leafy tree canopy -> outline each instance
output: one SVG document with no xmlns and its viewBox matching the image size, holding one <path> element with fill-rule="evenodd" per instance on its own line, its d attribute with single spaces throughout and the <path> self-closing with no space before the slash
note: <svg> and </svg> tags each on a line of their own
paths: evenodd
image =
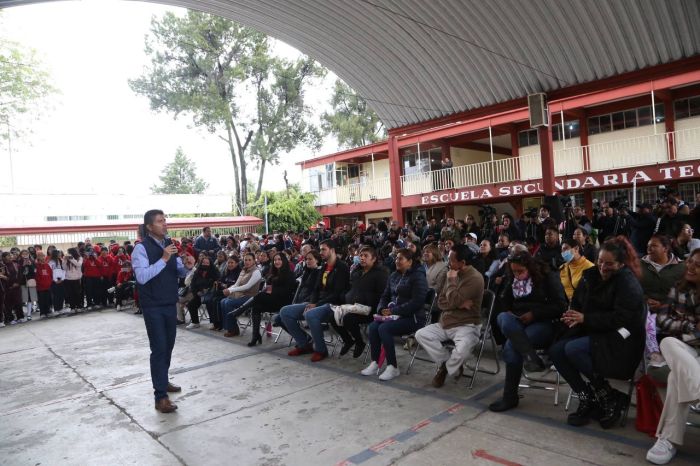
<svg viewBox="0 0 700 466">
<path fill-rule="evenodd" d="M 264 219 L 264 199 L 267 195 L 268 203 L 268 209 L 269 231 L 286 231 L 288 230 L 299 231 L 306 230 L 320 220 L 321 216 L 314 206 L 314 195 L 310 193 L 302 193 L 298 185 L 290 185 L 288 191 L 272 192 L 266 191 L 253 203 L 249 207 L 249 214 Z"/>
<path fill-rule="evenodd" d="M 184 153 L 181 147 L 178 147 L 173 162 L 169 163 L 162 171 L 160 177 L 160 185 L 154 185 L 150 188 L 153 194 L 200 194 L 204 192 L 208 185 L 204 180 L 197 177 L 196 172 L 196 166 Z"/>
<path fill-rule="evenodd" d="M 336 137 L 339 145 L 346 148 L 358 147 L 370 144 L 386 138 L 386 131 L 384 126 L 376 113 L 368 106 L 366 101 L 340 80 L 336 80 L 331 101 L 333 112 L 325 112 L 322 116 L 324 130 Z"/>
</svg>

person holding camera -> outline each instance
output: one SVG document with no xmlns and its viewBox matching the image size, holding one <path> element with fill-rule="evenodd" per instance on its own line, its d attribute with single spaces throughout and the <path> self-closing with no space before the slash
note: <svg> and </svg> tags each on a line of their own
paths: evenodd
<svg viewBox="0 0 700 466">
<path fill-rule="evenodd" d="M 592 230 L 592 223 L 585 215 L 583 210 L 580 206 L 570 207 L 570 201 L 566 207 L 565 205 L 565 221 L 562 230 L 562 239 L 565 241 L 573 238 L 574 231 L 578 228 L 585 230 L 589 235 Z"/>
<path fill-rule="evenodd" d="M 656 217 L 652 213 L 652 206 L 647 203 L 643 203 L 638 206 L 637 212 L 630 212 L 624 211 L 623 215 L 629 227 L 630 235 L 630 241 L 640 257 L 644 256 L 647 251 L 647 245 L 654 231 L 657 221 Z"/>
<path fill-rule="evenodd" d="M 594 228 L 598 229 L 598 241 L 602 244 L 609 238 L 615 237 L 618 235 L 626 235 L 626 223 L 623 218 L 619 215 L 618 208 L 622 207 L 619 201 L 611 201 L 613 202 L 603 204 L 603 208 L 596 219 L 593 224 Z M 623 212 L 626 212 L 623 205 Z"/>
</svg>

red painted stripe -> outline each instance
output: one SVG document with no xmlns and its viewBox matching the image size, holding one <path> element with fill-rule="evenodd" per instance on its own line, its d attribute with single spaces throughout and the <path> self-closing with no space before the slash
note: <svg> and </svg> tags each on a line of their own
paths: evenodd
<svg viewBox="0 0 700 466">
<path fill-rule="evenodd" d="M 464 408 L 464 406 L 465 405 L 457 403 L 459 404 L 456 404 L 447 409 L 446 411 L 452 414 L 454 414 L 458 412 Z"/>
<path fill-rule="evenodd" d="M 397 442 L 392 438 L 390 438 L 376 445 L 369 448 L 369 450 L 376 452 L 377 452 Z"/>
<path fill-rule="evenodd" d="M 344 460 L 344 461 L 337 463 L 336 466 L 350 466 L 353 464 L 348 460 Z"/>
<path fill-rule="evenodd" d="M 492 462 L 506 466 L 522 466 L 521 464 L 510 461 L 493 455 L 484 450 L 476 450 L 471 453 L 474 458 L 480 458 L 485 459 Z"/>
<path fill-rule="evenodd" d="M 412 431 L 416 432 L 426 427 L 432 423 L 433 422 L 428 419 L 427 419 L 420 422 L 412 427 L 411 428 Z"/>
</svg>

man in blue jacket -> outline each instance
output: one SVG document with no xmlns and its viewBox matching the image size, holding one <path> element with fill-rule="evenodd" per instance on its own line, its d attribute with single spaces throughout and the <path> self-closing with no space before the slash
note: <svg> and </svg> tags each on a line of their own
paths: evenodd
<svg viewBox="0 0 700 466">
<path fill-rule="evenodd" d="M 155 409 L 163 413 L 171 413 L 178 407 L 168 399 L 168 393 L 180 392 L 181 388 L 169 382 L 168 374 L 176 333 L 177 315 L 176 304 L 178 300 L 178 277 L 186 277 L 188 270 L 177 253 L 177 249 L 168 236 L 165 216 L 162 210 L 150 210 L 144 214 L 144 222 L 139 228 L 140 243 L 136 245 L 132 253 L 132 265 L 136 279 L 139 298 L 147 331 L 151 351 L 150 360 L 150 367 L 155 399 Z"/>
</svg>

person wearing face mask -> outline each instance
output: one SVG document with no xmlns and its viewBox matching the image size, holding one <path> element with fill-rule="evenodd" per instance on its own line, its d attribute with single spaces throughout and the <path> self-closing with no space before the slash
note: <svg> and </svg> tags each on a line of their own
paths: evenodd
<svg viewBox="0 0 700 466">
<path fill-rule="evenodd" d="M 584 271 L 594 266 L 594 264 L 581 255 L 581 246 L 575 239 L 568 239 L 562 244 L 561 253 L 564 263 L 560 268 L 560 278 L 567 298 L 571 300 Z"/>
<path fill-rule="evenodd" d="M 505 384 L 502 399 L 490 404 L 489 409 L 497 413 L 517 407 L 519 403 L 518 388 L 524 366 L 529 373 L 545 370 L 545 364 L 536 353 L 536 349 L 549 347 L 554 337 L 555 329 L 553 321 L 561 316 L 567 307 L 567 300 L 557 273 L 550 270 L 546 265 L 526 252 L 516 252 L 508 258 L 512 281 L 501 292 L 500 300 L 502 312 L 497 317 L 498 327 L 507 340 L 503 348 L 503 359 L 506 364 Z"/>
<path fill-rule="evenodd" d="M 596 418 L 604 429 L 610 428 L 618 422 L 630 400 L 626 394 L 612 388 L 606 379 L 613 378 L 624 380 L 632 378 L 642 357 L 645 343 L 645 309 L 643 291 L 640 284 L 641 270 L 637 254 L 630 242 L 622 235 L 605 242 L 600 251 L 596 267 L 586 270 L 575 292 L 569 309 L 562 316 L 561 321 L 568 328 L 556 343 L 549 348 L 549 354 L 557 370 L 578 396 L 579 402 L 577 410 L 568 416 L 567 423 L 573 426 L 582 426 Z"/>
</svg>

